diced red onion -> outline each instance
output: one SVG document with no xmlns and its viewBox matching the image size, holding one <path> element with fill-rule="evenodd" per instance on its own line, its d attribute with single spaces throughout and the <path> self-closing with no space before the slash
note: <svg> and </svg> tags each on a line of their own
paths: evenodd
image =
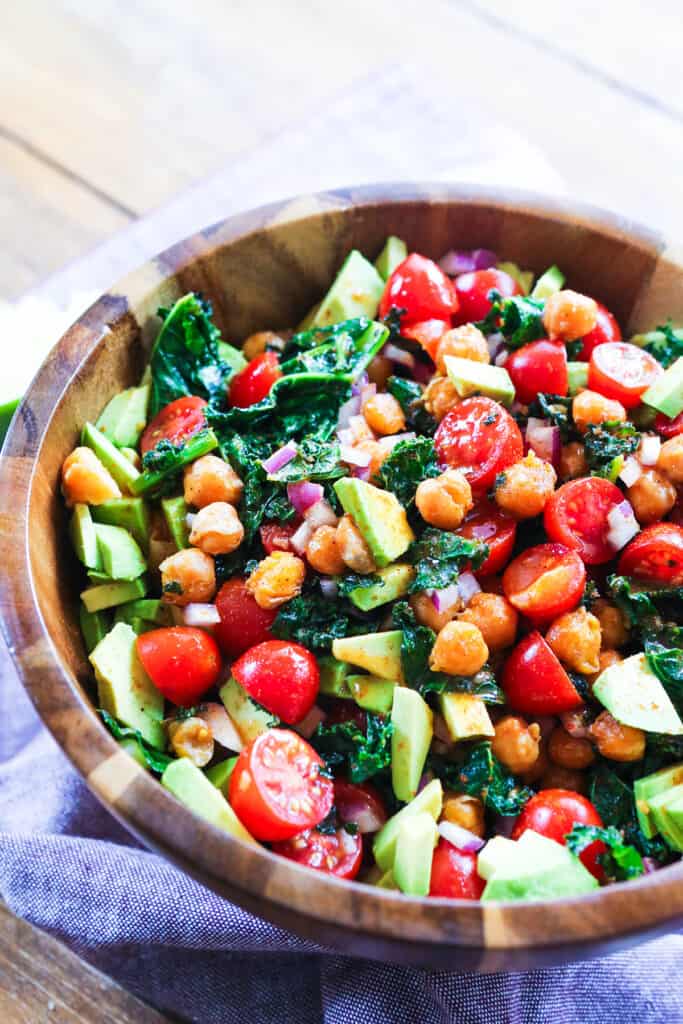
<svg viewBox="0 0 683 1024">
<path fill-rule="evenodd" d="M 540 420 L 532 417 L 528 420 L 525 437 L 528 445 L 538 457 L 551 463 L 555 469 L 559 467 L 561 451 L 561 437 L 559 427 L 550 425 L 544 420 Z"/>
<path fill-rule="evenodd" d="M 286 465 L 296 457 L 298 451 L 298 447 L 294 442 L 290 441 L 272 454 L 266 459 L 262 461 L 262 465 L 268 474 L 274 474 Z"/>
<path fill-rule="evenodd" d="M 208 725 L 211 730 L 214 740 L 226 749 L 238 753 L 242 750 L 244 744 L 232 720 L 223 706 L 214 701 L 202 706 L 196 713 Z"/>
<path fill-rule="evenodd" d="M 187 513 L 185 517 L 185 521 L 188 529 L 192 530 L 197 513 Z"/>
<path fill-rule="evenodd" d="M 496 332 L 487 337 L 487 343 L 491 360 L 495 360 L 498 355 L 503 351 L 507 360 L 507 352 L 505 348 L 505 340 L 503 336 L 500 332 Z"/>
<path fill-rule="evenodd" d="M 327 718 L 326 713 L 315 704 L 302 721 L 297 724 L 296 729 L 305 739 L 309 739 L 315 732 L 319 724 Z"/>
<path fill-rule="evenodd" d="M 627 457 L 619 474 L 619 478 L 627 487 L 631 487 L 639 478 L 643 472 L 641 464 L 634 456 Z"/>
<path fill-rule="evenodd" d="M 324 489 L 321 484 L 308 481 L 302 481 L 294 483 L 287 484 L 287 495 L 290 502 L 293 506 L 298 514 L 302 515 L 312 506 L 321 500 L 324 494 Z"/>
<path fill-rule="evenodd" d="M 471 527 L 471 534 L 473 538 L 484 541 L 494 536 L 497 532 L 497 528 L 494 522 L 485 522 Z"/>
<path fill-rule="evenodd" d="M 506 838 L 510 838 L 511 835 L 517 820 L 517 816 L 512 816 L 496 814 L 493 817 L 493 826 L 496 834 L 500 835 Z"/>
<path fill-rule="evenodd" d="M 340 445 L 340 453 L 342 461 L 350 465 L 364 468 L 369 466 L 371 461 L 371 453 L 362 451 L 350 445 Z"/>
<path fill-rule="evenodd" d="M 371 474 L 371 467 L 370 465 L 363 467 L 353 466 L 351 470 L 351 476 L 366 482 L 370 480 Z"/>
<path fill-rule="evenodd" d="M 372 434 L 372 433 L 366 420 L 362 415 L 352 416 L 349 425 L 353 443 L 359 440 L 368 439 L 368 434 Z"/>
<path fill-rule="evenodd" d="M 434 778 L 433 772 L 429 771 L 425 771 L 422 775 L 419 783 L 417 793 L 421 792 Z"/>
<path fill-rule="evenodd" d="M 326 525 L 336 526 L 338 522 L 338 518 L 329 502 L 324 497 L 309 508 L 308 508 L 304 514 L 305 519 L 315 530 L 321 526 Z"/>
<path fill-rule="evenodd" d="M 457 588 L 465 605 L 467 605 L 474 595 L 480 592 L 481 588 L 477 580 L 471 572 L 464 572 L 460 574 L 457 584 Z"/>
<path fill-rule="evenodd" d="M 387 343 L 381 351 L 381 354 L 392 362 L 405 367 L 408 369 L 413 369 L 415 365 L 415 356 L 411 353 L 391 343 Z"/>
<path fill-rule="evenodd" d="M 369 382 L 364 385 L 361 389 L 360 393 L 361 405 L 370 398 L 375 396 L 377 392 L 377 385 L 373 382 Z"/>
<path fill-rule="evenodd" d="M 324 577 L 320 579 L 320 587 L 323 597 L 328 600 L 335 599 L 338 595 L 338 585 L 335 580 Z"/>
<path fill-rule="evenodd" d="M 458 583 L 453 583 L 447 587 L 430 592 L 431 599 L 437 612 L 440 613 L 447 611 L 455 604 L 461 602 L 461 593 Z"/>
<path fill-rule="evenodd" d="M 349 427 L 337 430 L 337 437 L 340 443 L 343 444 L 349 445 L 353 443 L 354 437 L 353 431 Z"/>
<path fill-rule="evenodd" d="M 420 384 L 428 384 L 434 374 L 434 369 L 433 365 L 429 365 L 420 359 L 416 359 L 415 364 L 412 371 L 413 379 Z"/>
<path fill-rule="evenodd" d="M 630 502 L 624 500 L 609 511 L 607 518 L 609 529 L 607 536 L 607 543 L 616 551 L 621 550 L 640 530 L 640 526 L 635 516 Z"/>
<path fill-rule="evenodd" d="M 502 349 L 498 353 L 493 360 L 495 366 L 500 367 L 504 366 L 508 359 L 508 354 L 506 349 Z"/>
<path fill-rule="evenodd" d="M 652 873 L 660 869 L 662 865 L 653 858 L 651 857 L 643 857 L 642 859 L 644 871 L 645 875 L 646 874 Z"/>
<path fill-rule="evenodd" d="M 642 437 L 638 453 L 638 457 L 643 466 L 655 466 L 659 458 L 661 446 L 661 438 L 656 435 L 647 434 Z"/>
<path fill-rule="evenodd" d="M 359 414 L 361 407 L 361 402 L 360 395 L 354 395 L 341 406 L 339 411 L 337 425 L 338 430 L 343 429 L 348 427 L 352 417 Z"/>
<path fill-rule="evenodd" d="M 290 539 L 290 544 L 294 551 L 299 555 L 304 555 L 309 542 L 314 532 L 314 528 L 311 524 L 309 520 L 304 520 Z"/>
<path fill-rule="evenodd" d="M 204 603 L 191 603 L 183 607 L 183 621 L 184 625 L 202 628 L 206 628 L 215 625 L 221 621 L 220 616 L 214 604 Z"/>
<path fill-rule="evenodd" d="M 463 273 L 490 268 L 495 266 L 497 262 L 497 255 L 490 250 L 482 249 L 474 249 L 472 250 L 449 250 L 438 262 L 441 269 L 450 276 L 457 276 Z"/>
<path fill-rule="evenodd" d="M 397 434 L 380 438 L 378 443 L 384 451 L 392 451 L 397 444 L 404 441 L 414 440 L 416 436 L 414 432 L 405 432 L 403 433 Z"/>
<path fill-rule="evenodd" d="M 438 831 L 441 837 L 445 839 L 459 850 L 474 853 L 479 851 L 485 844 L 485 840 L 474 833 L 452 822 L 444 820 L 438 823 Z"/>
<path fill-rule="evenodd" d="M 369 834 L 377 832 L 385 823 L 385 819 L 376 812 L 371 809 L 367 804 L 363 804 L 358 807 L 358 810 L 347 809 L 348 818 L 357 825 L 359 834 Z"/>
<path fill-rule="evenodd" d="M 369 378 L 367 372 L 363 372 L 352 384 L 351 391 L 353 396 L 360 395 L 369 382 Z"/>
</svg>

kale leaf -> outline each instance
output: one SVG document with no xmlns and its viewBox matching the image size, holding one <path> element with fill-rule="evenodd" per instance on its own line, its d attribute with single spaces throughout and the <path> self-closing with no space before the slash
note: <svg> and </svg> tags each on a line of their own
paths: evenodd
<svg viewBox="0 0 683 1024">
<path fill-rule="evenodd" d="M 143 472 L 132 482 L 133 494 L 149 497 L 156 497 L 172 492 L 179 487 L 179 475 L 183 468 L 196 459 L 214 450 L 218 444 L 217 438 L 211 429 L 202 429 L 177 445 L 166 439 L 161 439 L 154 448 L 144 455 L 142 461 Z"/>
<path fill-rule="evenodd" d="M 152 746 L 148 741 L 144 739 L 139 731 L 122 725 L 106 711 L 100 708 L 98 711 L 104 723 L 116 740 L 133 739 L 137 744 L 138 750 L 150 770 L 157 774 L 161 775 L 167 767 L 174 759 Z"/>
<path fill-rule="evenodd" d="M 416 569 L 414 580 L 409 588 L 411 592 L 434 589 L 442 589 L 457 581 L 460 572 L 469 569 L 476 570 L 484 563 L 489 553 L 489 548 L 484 542 L 474 539 L 468 539 L 453 533 L 429 527 L 424 532 L 420 538 L 412 544 L 408 552 L 408 557 Z"/>
<path fill-rule="evenodd" d="M 382 465 L 377 476 L 379 483 L 386 489 L 394 493 L 401 504 L 407 508 L 414 500 L 418 484 L 426 479 L 438 476 L 440 472 L 437 462 L 433 439 L 426 437 L 418 437 L 397 443 Z"/>
<path fill-rule="evenodd" d="M 519 785 L 515 779 L 503 766 L 493 753 L 490 741 L 476 743 L 470 748 L 466 760 L 459 768 L 456 774 L 452 774 L 449 783 L 455 790 L 481 799 L 487 808 L 498 814 L 507 815 L 517 815 L 533 794 L 530 788 Z"/>
<path fill-rule="evenodd" d="M 671 320 L 665 325 L 660 325 L 655 330 L 640 337 L 638 341 L 645 341 L 644 348 L 660 362 L 666 369 L 683 355 L 683 328 L 673 328 Z"/>
<path fill-rule="evenodd" d="M 594 842 L 602 841 L 608 849 L 598 857 L 609 881 L 623 881 L 638 877 L 644 873 L 644 867 L 642 857 L 638 850 L 632 845 L 625 843 L 622 833 L 615 826 L 603 827 L 575 824 L 566 837 L 567 848 L 577 857 Z"/>
<path fill-rule="evenodd" d="M 423 398 L 424 390 L 418 382 L 397 376 L 391 376 L 387 382 L 386 389 L 400 404 L 405 416 L 407 426 L 421 435 L 431 436 L 436 432 L 437 422 L 425 409 Z"/>
<path fill-rule="evenodd" d="M 441 693 L 453 692 L 467 694 L 477 697 L 490 704 L 503 704 L 506 696 L 498 684 L 494 672 L 486 665 L 472 676 L 451 676 L 444 673 L 430 672 L 431 678 L 427 678 L 421 685 L 420 690 L 423 696 L 428 692 Z"/>
<path fill-rule="evenodd" d="M 536 399 L 529 408 L 529 416 L 547 419 L 551 424 L 559 427 L 562 440 L 565 443 L 575 435 L 575 427 L 572 414 L 572 397 L 556 395 L 546 393 L 539 393 Z"/>
<path fill-rule="evenodd" d="M 586 460 L 592 474 L 614 480 L 622 468 L 625 457 L 634 453 L 638 447 L 641 435 L 631 422 L 607 421 L 599 424 L 589 424 L 584 437 L 584 448 Z"/>
<path fill-rule="evenodd" d="M 645 640 L 645 654 L 649 666 L 661 682 L 679 714 L 683 714 L 683 651 L 679 648 L 668 648 L 654 640 Z"/>
<path fill-rule="evenodd" d="M 343 576 L 336 577 L 338 597 L 346 597 L 353 591 L 357 589 L 368 589 L 372 587 L 376 587 L 380 588 L 384 586 L 384 580 L 379 576 L 373 573 L 364 575 L 353 573 L 349 573 Z"/>
<path fill-rule="evenodd" d="M 605 826 L 613 826 L 621 831 L 626 842 L 636 847 L 643 856 L 651 857 L 662 863 L 670 859 L 671 854 L 663 840 L 659 837 L 648 839 L 642 831 L 637 818 L 634 793 L 632 785 L 627 779 L 623 779 L 603 761 L 599 761 L 591 770 L 589 796 Z"/>
<path fill-rule="evenodd" d="M 388 768 L 391 762 L 391 737 L 393 730 L 392 721 L 366 711 L 366 730 L 365 734 L 355 721 L 347 721 L 328 726 L 320 724 L 310 741 L 313 747 L 333 770 L 345 766 L 350 782 L 360 783 Z"/>
<path fill-rule="evenodd" d="M 277 481 L 269 481 L 265 470 L 262 465 L 262 459 L 266 458 L 270 451 L 268 442 L 257 436 L 236 434 L 223 439 L 222 448 L 223 453 L 243 481 L 244 487 L 239 508 L 240 519 L 245 529 L 245 542 L 248 547 L 254 539 L 261 524 L 265 520 L 290 521 L 295 515 L 295 511 L 287 497 L 285 485 Z"/>
<path fill-rule="evenodd" d="M 331 442 L 319 440 L 314 437 L 308 437 L 299 442 L 297 455 L 282 468 L 268 475 L 268 479 L 283 483 L 295 482 L 305 480 L 317 481 L 334 480 L 346 474 L 346 470 L 340 461 L 340 445 L 335 441 Z"/>
<path fill-rule="evenodd" d="M 525 296 L 514 296 L 504 299 L 493 289 L 489 294 L 493 306 L 486 318 L 475 325 L 488 336 L 499 331 L 504 337 L 509 348 L 518 348 L 532 341 L 546 337 L 547 333 L 543 325 L 543 313 L 545 304 L 543 300 L 538 300 Z"/>
<path fill-rule="evenodd" d="M 280 367 L 284 376 L 299 375 L 333 375 L 349 384 L 359 376 L 386 341 L 388 332 L 385 327 L 363 316 L 324 328 L 317 328 L 294 336 L 286 346 Z"/>
<path fill-rule="evenodd" d="M 294 641 L 319 654 L 330 652 L 333 640 L 339 638 L 368 631 L 366 622 L 352 622 L 347 604 L 338 600 L 328 600 L 318 592 L 312 591 L 297 596 L 281 606 L 271 630 L 276 637 Z"/>
<path fill-rule="evenodd" d="M 683 628 L 680 624 L 683 618 L 683 587 L 670 588 L 641 586 L 627 577 L 612 574 L 607 580 L 612 600 L 624 613 L 633 631 L 639 635 L 643 641 L 656 639 L 671 646 L 681 646 L 683 642 Z"/>
</svg>

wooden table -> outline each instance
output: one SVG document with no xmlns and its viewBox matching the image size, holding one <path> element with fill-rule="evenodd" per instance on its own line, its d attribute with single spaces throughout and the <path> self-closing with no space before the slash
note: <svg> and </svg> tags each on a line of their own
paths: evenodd
<svg viewBox="0 0 683 1024">
<path fill-rule="evenodd" d="M 116 232 L 294 121 L 304 124 L 312 113 L 385 62 L 407 62 L 439 72 L 456 105 L 473 92 L 481 105 L 481 131 L 486 134 L 490 117 L 505 122 L 541 150 L 566 182 L 568 194 L 619 210 L 683 238 L 683 92 L 679 84 L 680 19 L 677 0 L 650 0 L 646 15 L 640 0 L 615 0 L 598 8 L 587 0 L 520 0 L 512 6 L 499 0 L 349 0 L 333 5 L 322 0 L 262 0 L 258 5 L 239 0 L 137 1 L 23 0 L 5 7 L 0 43 L 0 299 L 15 298 Z M 0 1020 L 5 1024 L 58 1024 L 85 1021 L 144 1024 L 164 1020 L 56 943 L 0 909 Z"/>
</svg>

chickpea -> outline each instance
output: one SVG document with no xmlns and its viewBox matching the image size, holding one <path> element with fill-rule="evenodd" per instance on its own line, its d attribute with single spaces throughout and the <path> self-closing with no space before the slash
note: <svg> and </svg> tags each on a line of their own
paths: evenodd
<svg viewBox="0 0 683 1024">
<path fill-rule="evenodd" d="M 415 499 L 417 507 L 423 519 L 428 523 L 444 530 L 453 530 L 457 529 L 473 506 L 472 492 L 469 482 L 463 473 L 456 469 L 448 469 L 437 477 L 424 480 L 418 485 Z"/>
<path fill-rule="evenodd" d="M 572 402 L 572 414 L 577 428 L 581 433 L 585 433 L 589 425 L 612 421 L 624 422 L 626 418 L 626 410 L 620 402 L 609 399 L 595 392 L 588 390 L 584 390 L 575 396 Z"/>
<path fill-rule="evenodd" d="M 436 633 L 440 632 L 446 624 L 454 619 L 458 611 L 463 605 L 459 598 L 450 607 L 443 611 L 438 612 L 430 595 L 423 591 L 410 595 L 409 603 L 419 624 L 429 627 Z"/>
<path fill-rule="evenodd" d="M 600 598 L 592 603 L 592 612 L 598 619 L 601 629 L 601 641 L 603 648 L 618 648 L 624 646 L 628 639 L 628 624 L 625 616 L 619 608 L 604 598 Z"/>
<path fill-rule="evenodd" d="M 630 762 L 639 760 L 645 755 L 646 741 L 645 733 L 640 729 L 619 723 L 608 711 L 603 711 L 593 723 L 590 728 L 589 732 L 598 749 L 599 753 L 606 758 L 620 762 Z"/>
<path fill-rule="evenodd" d="M 201 457 L 187 467 L 184 472 L 184 497 L 187 504 L 200 509 L 207 505 L 217 502 L 226 502 L 233 505 L 238 505 L 243 489 L 243 483 L 229 463 L 214 455 L 209 454 Z"/>
<path fill-rule="evenodd" d="M 540 726 L 536 723 L 528 724 L 525 719 L 519 716 L 509 715 L 501 719 L 495 726 L 495 734 L 492 741 L 492 750 L 494 755 L 512 772 L 516 774 L 529 771 L 538 760 L 541 734 Z"/>
<path fill-rule="evenodd" d="M 560 290 L 547 298 L 543 316 L 543 324 L 550 338 L 559 338 L 565 341 L 571 341 L 582 337 L 587 334 L 595 327 L 597 320 L 597 304 L 593 299 L 571 290 Z"/>
<path fill-rule="evenodd" d="M 482 363 L 490 363 L 489 349 L 485 337 L 475 325 L 470 323 L 447 331 L 441 338 L 436 349 L 436 366 L 439 373 L 445 375 L 447 371 L 444 357 L 448 355 L 463 358 Z"/>
<path fill-rule="evenodd" d="M 598 618 L 581 605 L 573 611 L 565 613 L 554 620 L 546 634 L 546 641 L 559 659 L 568 667 L 579 673 L 595 673 L 599 666 L 599 656 L 601 641 L 601 630 Z"/>
<path fill-rule="evenodd" d="M 244 539 L 244 529 L 234 506 L 226 502 L 215 502 L 201 508 L 194 518 L 189 538 L 190 544 L 210 555 L 227 554 L 237 549 Z"/>
<path fill-rule="evenodd" d="M 540 459 L 534 452 L 530 451 L 525 458 L 505 470 L 495 489 L 495 501 L 504 512 L 517 519 L 531 518 L 540 514 L 553 493 L 557 476 L 551 464 Z"/>
<path fill-rule="evenodd" d="M 587 789 L 587 781 L 584 773 L 578 770 L 566 768 L 555 764 L 550 764 L 540 779 L 540 789 L 561 789 L 584 794 Z"/>
<path fill-rule="evenodd" d="M 121 491 L 112 476 L 90 448 L 86 447 L 77 447 L 65 460 L 62 467 L 62 489 L 67 505 L 70 507 L 77 503 L 98 505 L 108 500 L 121 497 Z"/>
<path fill-rule="evenodd" d="M 481 837 L 485 836 L 485 827 L 484 806 L 481 800 L 475 797 L 463 794 L 457 794 L 447 791 L 444 796 L 440 820 L 455 824 Z"/>
<path fill-rule="evenodd" d="M 568 480 L 578 478 L 587 475 L 588 471 L 588 466 L 586 461 L 584 445 L 578 442 L 572 442 L 562 447 L 560 458 L 560 477 L 564 480 Z"/>
<path fill-rule="evenodd" d="M 437 375 L 432 378 L 424 394 L 424 402 L 426 410 L 439 422 L 454 408 L 459 404 L 460 398 L 453 383 L 446 377 Z"/>
<path fill-rule="evenodd" d="M 376 571 L 377 566 L 368 546 L 353 520 L 350 516 L 344 515 L 338 524 L 336 538 L 340 554 L 346 566 L 356 572 L 362 574 L 366 574 Z"/>
<path fill-rule="evenodd" d="M 162 582 L 162 599 L 165 603 L 182 606 L 195 602 L 204 603 L 211 601 L 216 593 L 215 567 L 213 558 L 197 548 L 190 548 L 179 551 L 165 559 L 159 566 Z"/>
<path fill-rule="evenodd" d="M 452 675 L 470 676 L 479 671 L 487 661 L 489 652 L 481 632 L 476 626 L 468 622 L 455 620 L 446 624 L 438 634 L 429 659 L 429 664 L 432 671 L 440 671 Z"/>
<path fill-rule="evenodd" d="M 366 398 L 362 406 L 362 412 L 370 428 L 378 434 L 387 435 L 398 433 L 405 429 L 405 417 L 400 404 L 394 396 L 386 392 L 379 392 Z"/>
<path fill-rule="evenodd" d="M 597 672 L 587 676 L 588 683 L 592 686 L 606 668 L 618 663 L 623 660 L 618 651 L 610 649 L 602 649 L 599 655 L 599 667 Z"/>
<path fill-rule="evenodd" d="M 288 552 L 276 550 L 262 560 L 247 580 L 246 586 L 262 609 L 273 609 L 300 594 L 307 569 L 303 560 Z"/>
<path fill-rule="evenodd" d="M 370 455 L 369 471 L 371 477 L 375 476 L 379 471 L 383 463 L 388 457 L 390 453 L 390 449 L 384 448 L 379 441 L 373 440 L 362 440 L 354 446 L 356 450 Z"/>
<path fill-rule="evenodd" d="M 180 757 L 185 757 L 198 767 L 201 768 L 208 764 L 214 754 L 214 739 L 210 728 L 200 717 L 191 717 L 186 719 L 170 721 L 167 728 L 170 745 L 174 752 Z"/>
<path fill-rule="evenodd" d="M 375 384 L 379 390 L 385 388 L 387 380 L 392 374 L 393 370 L 393 366 L 390 360 L 381 355 L 376 355 L 367 367 L 367 373 L 370 382 Z"/>
<path fill-rule="evenodd" d="M 271 331 L 261 331 L 250 335 L 244 342 L 242 346 L 242 353 L 245 359 L 250 361 L 267 350 L 267 348 L 281 350 L 284 346 L 284 340 L 277 334 Z"/>
<path fill-rule="evenodd" d="M 516 611 L 505 597 L 497 594 L 481 592 L 474 594 L 467 607 L 459 616 L 459 620 L 471 623 L 479 628 L 489 651 L 498 651 L 510 646 L 515 642 L 518 622 L 518 615 Z"/>
<path fill-rule="evenodd" d="M 595 759 L 595 754 L 592 746 L 588 739 L 571 736 L 563 727 L 559 726 L 551 733 L 548 742 L 548 754 L 551 760 L 556 765 L 571 770 L 582 770 L 588 767 Z"/>
<path fill-rule="evenodd" d="M 345 564 L 341 556 L 337 542 L 337 528 L 330 525 L 323 525 L 316 530 L 309 542 L 306 549 L 306 556 L 309 563 L 314 570 L 325 575 L 341 575 L 345 569 Z"/>
<path fill-rule="evenodd" d="M 547 755 L 547 744 L 541 740 L 539 748 L 538 758 L 529 769 L 524 772 L 520 773 L 520 778 L 525 785 L 530 785 L 535 786 L 538 782 L 550 769 L 550 762 Z"/>
<path fill-rule="evenodd" d="M 671 510 L 677 499 L 676 488 L 668 479 L 654 469 L 645 469 L 637 480 L 627 490 L 627 496 L 633 507 L 635 515 L 641 525 L 647 525 L 659 521 Z"/>
<path fill-rule="evenodd" d="M 671 483 L 679 485 L 683 483 L 683 434 L 680 434 L 662 443 L 657 463 L 657 468 Z"/>
</svg>

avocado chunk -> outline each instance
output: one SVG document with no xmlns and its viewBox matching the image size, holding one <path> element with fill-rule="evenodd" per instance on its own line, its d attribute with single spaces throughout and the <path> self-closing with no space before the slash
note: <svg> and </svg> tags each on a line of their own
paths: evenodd
<svg viewBox="0 0 683 1024">
<path fill-rule="evenodd" d="M 279 725 L 279 719 L 251 698 L 239 683 L 231 676 L 219 691 L 220 698 L 235 726 L 242 742 L 246 745 L 264 732 Z"/>
<path fill-rule="evenodd" d="M 109 500 L 93 508 L 92 515 L 94 521 L 105 525 L 122 527 L 130 532 L 145 553 L 148 549 L 151 526 L 149 506 L 142 498 L 123 497 Z"/>
<path fill-rule="evenodd" d="M 320 686 L 319 691 L 322 695 L 346 699 L 353 699 L 347 683 L 347 678 L 350 667 L 348 663 L 340 661 L 330 655 L 319 657 L 318 662 L 320 677 Z"/>
<path fill-rule="evenodd" d="M 79 617 L 80 627 L 87 653 L 90 654 L 99 643 L 106 635 L 110 627 L 107 617 L 101 611 L 89 612 L 82 603 L 79 610 Z"/>
<path fill-rule="evenodd" d="M 534 299 L 544 300 L 562 289 L 565 282 L 565 276 L 555 264 L 544 272 L 539 278 L 531 293 L 531 297 Z"/>
<path fill-rule="evenodd" d="M 146 571 L 147 564 L 140 548 L 129 532 L 121 527 L 105 525 L 97 523 L 94 527 L 97 539 L 98 548 L 104 572 L 113 580 L 134 580 Z"/>
<path fill-rule="evenodd" d="M 145 469 L 141 474 L 136 471 L 136 477 L 129 486 L 130 491 L 137 496 L 151 493 L 157 490 L 169 476 L 173 476 L 185 466 L 218 447 L 218 440 L 212 429 L 203 429 L 187 438 L 178 450 L 177 456 L 166 465 L 159 469 Z"/>
<path fill-rule="evenodd" d="M 347 684 L 351 695 L 359 706 L 372 712 L 385 715 L 391 712 L 394 696 L 394 690 L 398 684 L 395 680 L 383 679 L 370 675 L 350 675 L 347 679 Z"/>
<path fill-rule="evenodd" d="M 683 734 L 683 724 L 662 684 L 649 667 L 644 653 L 638 653 L 606 669 L 593 684 L 593 695 L 601 702 L 619 723 L 651 732 L 678 735 Z"/>
<path fill-rule="evenodd" d="M 382 874 L 375 884 L 379 888 L 394 890 L 398 889 L 394 876 L 393 871 L 389 870 Z"/>
<path fill-rule="evenodd" d="M 221 360 L 229 365 L 235 375 L 247 366 L 247 361 L 243 354 L 240 350 L 228 343 L 222 340 L 218 342 L 218 353 Z"/>
<path fill-rule="evenodd" d="M 433 713 L 422 697 L 416 691 L 406 687 L 397 687 L 394 691 L 391 719 L 393 730 L 391 738 L 391 767 L 393 791 L 398 799 L 406 802 L 412 800 L 416 795 L 433 735 Z"/>
<path fill-rule="evenodd" d="M 678 785 L 650 798 L 648 802 L 649 809 L 654 827 L 670 847 L 677 851 L 683 851 L 683 785 Z"/>
<path fill-rule="evenodd" d="M 408 252 L 407 247 L 405 242 L 396 236 L 391 235 L 387 239 L 381 252 L 375 261 L 375 267 L 385 282 L 397 267 L 407 258 Z"/>
<path fill-rule="evenodd" d="M 404 820 L 398 832 L 393 869 L 393 875 L 398 888 L 407 895 L 426 896 L 429 892 L 434 848 L 438 840 L 438 831 L 435 821 L 428 812 L 422 812 Z"/>
<path fill-rule="evenodd" d="M 97 571 L 101 570 L 102 564 L 97 542 L 93 521 L 90 510 L 87 504 L 75 503 L 69 527 L 70 536 L 74 550 L 79 560 L 88 568 Z"/>
<path fill-rule="evenodd" d="M 98 685 L 98 698 L 100 706 L 123 724 L 139 731 L 145 740 L 162 751 L 166 743 L 166 737 L 162 722 L 164 715 L 164 698 L 148 677 L 138 657 L 136 643 L 136 634 L 128 624 L 118 622 L 90 654 L 89 659 L 94 669 Z"/>
<path fill-rule="evenodd" d="M 518 283 L 525 295 L 528 295 L 533 284 L 534 276 L 533 271 L 523 271 L 516 263 L 508 261 L 504 261 L 496 264 L 496 269 L 500 270 L 506 273 Z"/>
<path fill-rule="evenodd" d="M 497 857 L 491 866 L 491 853 L 484 861 L 484 868 L 488 871 L 493 866 L 482 896 L 482 900 L 515 900 L 519 899 L 538 900 L 575 896 L 598 888 L 598 882 L 583 865 L 581 861 L 560 844 L 528 830 L 513 845 L 517 847 L 514 853 L 507 847 L 499 847 Z"/>
<path fill-rule="evenodd" d="M 401 827 L 406 818 L 410 818 L 422 812 L 427 812 L 436 822 L 441 812 L 443 801 L 443 791 L 441 783 L 438 779 L 434 779 L 409 803 L 389 819 L 376 835 L 373 842 L 373 854 L 380 869 L 385 872 L 392 868 L 394 859 L 398 834 Z"/>
<path fill-rule="evenodd" d="M 683 763 L 665 768 L 634 781 L 634 791 L 636 810 L 639 823 L 644 834 L 647 838 L 651 838 L 658 832 L 650 811 L 649 800 L 683 783 Z"/>
<path fill-rule="evenodd" d="M 133 464 L 123 455 L 109 439 L 91 423 L 86 423 L 82 432 L 82 443 L 86 446 L 91 448 L 119 486 L 126 491 L 130 491 L 133 484 L 140 474 Z"/>
<path fill-rule="evenodd" d="M 107 405 L 97 421 L 96 427 L 118 448 L 136 447 L 146 424 L 150 393 L 150 384 L 139 387 L 131 387 L 116 395 Z"/>
<path fill-rule="evenodd" d="M 345 512 L 351 516 L 367 544 L 379 568 L 387 566 L 401 556 L 407 549 L 414 539 L 414 534 L 408 523 L 406 513 L 394 494 L 383 490 L 357 478 L 343 477 L 335 482 L 334 489 Z"/>
<path fill-rule="evenodd" d="M 243 826 L 228 802 L 222 794 L 195 764 L 185 757 L 171 762 L 165 770 L 161 778 L 161 784 L 181 802 L 196 814 L 216 827 L 238 838 L 251 843 L 256 842 Z"/>
<path fill-rule="evenodd" d="M 516 842 L 501 835 L 494 835 L 481 849 L 477 857 L 477 872 L 483 880 L 488 880 L 498 868 L 501 868 L 518 856 L 518 848 Z"/>
<path fill-rule="evenodd" d="M 391 631 L 340 638 L 333 640 L 332 649 L 333 656 L 340 661 L 349 663 L 363 669 L 376 676 L 386 679 L 394 679 L 402 683 L 403 677 L 401 657 L 402 630 Z"/>
<path fill-rule="evenodd" d="M 237 756 L 233 756 L 214 765 L 206 770 L 205 775 L 213 785 L 222 792 L 227 800 L 229 792 L 229 785 L 232 774 L 238 758 Z"/>
<path fill-rule="evenodd" d="M 171 536 L 178 550 L 189 547 L 189 530 L 186 519 L 189 509 L 183 497 L 164 498 L 161 501 L 161 507 Z"/>
<path fill-rule="evenodd" d="M 325 327 L 345 320 L 362 316 L 366 316 L 372 319 L 376 314 L 384 288 L 384 281 L 376 269 L 359 251 L 354 249 L 347 256 L 332 285 L 320 304 L 312 320 L 311 327 Z"/>
<path fill-rule="evenodd" d="M 446 365 L 448 375 L 458 394 L 462 399 L 473 395 L 483 395 L 491 398 L 507 406 L 511 405 L 515 396 L 515 389 L 507 370 L 501 367 L 455 356 L 445 356 L 444 361 Z"/>
<path fill-rule="evenodd" d="M 376 574 L 377 581 L 370 586 L 357 588 L 349 592 L 349 598 L 356 607 L 363 611 L 369 611 L 403 596 L 407 591 L 414 576 L 414 570 L 411 565 L 397 563 L 378 570 Z"/>
<path fill-rule="evenodd" d="M 646 405 L 657 410 L 672 419 L 679 415 L 683 410 L 683 356 L 681 356 L 659 376 L 641 397 L 641 401 Z"/>
<path fill-rule="evenodd" d="M 587 362 L 573 361 L 567 362 L 568 380 L 568 393 L 571 397 L 575 395 L 582 389 L 588 388 L 588 368 L 589 364 Z"/>
<path fill-rule="evenodd" d="M 101 583 L 86 589 L 79 595 L 87 611 L 95 612 L 114 607 L 145 596 L 146 586 L 144 580 L 140 577 L 131 581 L 113 581 L 106 583 Z"/>
<path fill-rule="evenodd" d="M 485 737 L 492 737 L 495 733 L 484 701 L 479 697 L 465 693 L 448 692 L 439 695 L 439 708 L 445 720 L 449 734 L 454 741 Z"/>
</svg>

